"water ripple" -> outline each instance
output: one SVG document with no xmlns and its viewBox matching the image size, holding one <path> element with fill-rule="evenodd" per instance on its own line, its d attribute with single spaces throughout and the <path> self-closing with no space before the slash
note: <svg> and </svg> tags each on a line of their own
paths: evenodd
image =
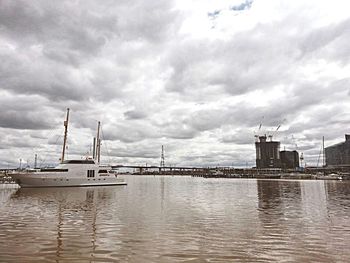
<svg viewBox="0 0 350 263">
<path fill-rule="evenodd" d="M 69 188 L 31 189 L 0 189 L 0 261 L 11 262 L 195 262 L 350 262 L 350 182 L 294 181 L 221 180 L 185 177 L 127 177 L 128 187 Z"/>
</svg>

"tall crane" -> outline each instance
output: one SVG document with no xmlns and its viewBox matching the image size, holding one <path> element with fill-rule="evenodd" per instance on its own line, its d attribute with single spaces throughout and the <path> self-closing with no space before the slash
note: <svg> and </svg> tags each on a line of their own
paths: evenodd
<svg viewBox="0 0 350 263">
<path fill-rule="evenodd" d="M 281 125 L 280 123 L 274 131 L 272 131 L 272 133 L 268 136 L 270 139 L 270 141 L 272 141 L 272 137 L 274 136 L 281 126 Z"/>
<path fill-rule="evenodd" d="M 283 119 L 279 125 L 278 125 L 276 129 L 272 131 L 270 135 L 268 136 L 270 139 L 270 141 L 272 141 L 272 137 L 275 135 L 282 125 L 284 121 L 285 123 L 286 119 Z"/>
<path fill-rule="evenodd" d="M 264 116 L 262 116 L 260 123 L 258 127 L 258 132 L 254 132 L 254 136 L 256 140 L 257 142 L 259 138 L 259 133 L 262 127 L 263 123 Z"/>
</svg>

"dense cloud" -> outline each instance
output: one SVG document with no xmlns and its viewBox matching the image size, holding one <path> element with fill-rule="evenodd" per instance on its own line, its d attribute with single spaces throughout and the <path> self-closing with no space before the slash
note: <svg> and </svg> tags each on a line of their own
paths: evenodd
<svg viewBox="0 0 350 263">
<path fill-rule="evenodd" d="M 0 5 L 0 167 L 18 166 L 19 159 L 31 160 L 37 152 L 43 165 L 57 163 L 61 148 L 65 111 L 68 106 L 71 110 L 68 157 L 77 158 L 91 153 L 92 138 L 96 133 L 97 121 L 102 121 L 104 162 L 159 165 L 161 144 L 166 146 L 166 163 L 173 165 L 218 165 L 255 166 L 254 134 L 271 134 L 288 149 L 303 151 L 306 163 L 317 164 L 321 140 L 325 136 L 327 145 L 342 141 L 350 120 L 350 107 L 348 103 L 350 92 L 350 48 L 348 44 L 350 39 L 348 4 L 342 0 L 328 1 L 242 0 L 208 1 L 184 1 L 180 0 L 140 1 L 111 0 L 103 1 L 19 1 L 1 0 Z"/>
</svg>

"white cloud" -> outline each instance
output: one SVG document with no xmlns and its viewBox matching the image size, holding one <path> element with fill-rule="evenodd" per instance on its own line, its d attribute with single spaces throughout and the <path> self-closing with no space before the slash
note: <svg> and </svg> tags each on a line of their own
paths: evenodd
<svg viewBox="0 0 350 263">
<path fill-rule="evenodd" d="M 254 165 L 254 135 L 263 117 L 263 130 L 270 132 L 282 123 L 281 129 L 275 135 L 286 147 L 294 149 L 296 144 L 308 163 L 315 162 L 321 136 L 325 135 L 327 144 L 342 141 L 350 120 L 349 89 L 350 61 L 349 2 L 340 0 L 328 1 L 244 0 L 218 1 L 135 1 L 113 0 L 101 2 L 93 1 L 62 1 L 49 4 L 39 1 L 2 1 L 0 8 L 0 135 L 2 139 L 0 166 L 17 165 L 19 158 L 32 159 L 35 153 L 46 157 L 47 164 L 58 161 L 60 148 L 55 142 L 63 130 L 62 124 L 65 108 L 71 107 L 70 145 L 69 155 L 78 159 L 88 151 L 95 132 L 97 120 L 101 120 L 113 162 L 159 164 L 160 145 L 165 144 L 167 162 L 178 165 L 215 165 L 219 164 Z"/>
</svg>

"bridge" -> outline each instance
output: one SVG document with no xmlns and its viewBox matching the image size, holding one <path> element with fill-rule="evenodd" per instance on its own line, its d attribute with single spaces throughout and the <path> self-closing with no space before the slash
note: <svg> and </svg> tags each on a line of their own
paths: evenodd
<svg viewBox="0 0 350 263">
<path fill-rule="evenodd" d="M 223 167 L 202 167 L 180 166 L 171 166 L 139 165 L 117 164 L 112 165 L 108 165 L 114 170 L 129 169 L 133 169 L 133 172 L 124 171 L 120 171 L 120 173 L 134 174 L 141 175 L 189 175 L 197 177 L 222 177 L 243 176 L 248 178 L 258 176 L 264 174 L 279 174 L 283 171 L 280 169 L 265 169 L 245 168 Z M 0 169 L 0 177 L 7 177 L 7 174 L 18 169 L 11 168 L 7 169 Z"/>
<path fill-rule="evenodd" d="M 136 169 L 136 173 L 139 174 L 153 174 L 156 172 L 160 174 L 191 174 L 200 172 L 200 173 L 217 170 L 216 169 L 218 168 L 208 168 L 199 167 L 177 166 L 160 166 L 134 165 L 111 165 L 112 169 Z"/>
</svg>

